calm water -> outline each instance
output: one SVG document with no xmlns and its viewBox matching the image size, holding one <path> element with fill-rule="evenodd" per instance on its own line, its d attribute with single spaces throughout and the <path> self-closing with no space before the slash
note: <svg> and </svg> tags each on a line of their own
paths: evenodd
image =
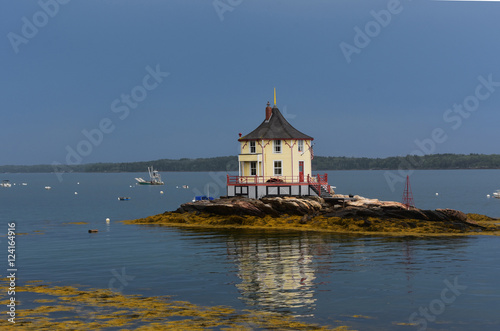
<svg viewBox="0 0 500 331">
<path fill-rule="evenodd" d="M 500 330 L 500 295 L 499 238 L 483 236 L 454 238 L 397 238 L 352 236 L 314 233 L 247 231 L 213 231 L 129 225 L 123 225 L 119 220 L 138 218 L 176 209 L 179 205 L 208 190 L 214 196 L 225 194 L 225 173 L 163 173 L 164 187 L 134 186 L 134 178 L 148 174 L 123 173 L 119 174 L 65 174 L 61 183 L 54 174 L 2 174 L 2 178 L 18 184 L 10 188 L 0 188 L 0 230 L 2 246 L 6 251 L 5 234 L 8 222 L 16 222 L 17 232 L 28 233 L 17 238 L 18 273 L 21 284 L 29 280 L 42 280 L 63 285 L 78 284 L 121 291 L 126 294 L 169 295 L 201 305 L 226 305 L 239 309 L 256 309 L 276 311 L 296 316 L 306 321 L 334 326 L 346 325 L 363 330 L 417 330 L 426 325 L 428 330 Z M 466 171 L 417 171 L 411 177 L 415 204 L 421 208 L 452 208 L 500 217 L 500 200 L 485 197 L 500 187 L 500 170 L 470 170 Z M 329 171 L 330 182 L 337 187 L 337 192 L 400 201 L 403 189 L 400 182 L 393 193 L 386 182 L 383 171 Z M 131 201 L 118 201 L 118 196 L 130 196 Z M 100 230 L 97 234 L 86 233 L 89 228 Z M 70 222 L 89 222 L 85 225 L 64 224 Z M 420 326 L 406 326 L 410 319 Z M 190 189 L 175 188 L 188 184 Z"/>
</svg>

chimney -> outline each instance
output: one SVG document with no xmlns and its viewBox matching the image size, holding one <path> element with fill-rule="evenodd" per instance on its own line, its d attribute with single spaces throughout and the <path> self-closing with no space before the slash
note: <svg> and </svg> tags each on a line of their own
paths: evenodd
<svg viewBox="0 0 500 331">
<path fill-rule="evenodd" d="M 265 120 L 267 121 L 271 118 L 272 112 L 272 108 L 270 107 L 270 103 L 268 100 L 266 110 L 266 116 Z"/>
</svg>

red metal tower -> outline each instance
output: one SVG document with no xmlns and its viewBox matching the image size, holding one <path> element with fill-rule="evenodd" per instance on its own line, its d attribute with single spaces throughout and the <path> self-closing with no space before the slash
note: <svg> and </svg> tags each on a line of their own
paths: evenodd
<svg viewBox="0 0 500 331">
<path fill-rule="evenodd" d="M 409 178 L 408 174 L 407 177 L 404 191 L 403 196 L 403 201 L 402 203 L 407 207 L 405 208 L 410 209 L 410 207 L 415 207 L 413 197 L 409 179 Z"/>
</svg>

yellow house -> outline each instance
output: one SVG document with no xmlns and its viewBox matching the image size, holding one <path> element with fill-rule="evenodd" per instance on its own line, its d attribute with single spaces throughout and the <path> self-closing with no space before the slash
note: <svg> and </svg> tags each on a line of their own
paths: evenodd
<svg viewBox="0 0 500 331">
<path fill-rule="evenodd" d="M 248 134 L 239 138 L 240 152 L 238 156 L 239 176 L 228 176 L 228 196 L 242 195 L 252 198 L 258 198 L 269 195 L 324 195 L 330 192 L 326 176 L 312 176 L 311 161 L 313 157 L 312 144 L 313 138 L 297 130 L 286 120 L 277 107 L 275 98 L 275 105 L 271 107 L 269 101 L 266 106 L 264 121 L 254 130 Z"/>
<path fill-rule="evenodd" d="M 239 172 L 240 176 L 255 176 L 274 177 L 284 179 L 304 180 L 309 175 L 311 175 L 311 145 L 313 138 L 299 131 L 289 124 L 276 106 L 271 108 L 268 102 L 265 113 L 265 118 L 261 125 L 251 132 L 238 140 L 241 146 L 241 151 L 239 155 Z"/>
</svg>

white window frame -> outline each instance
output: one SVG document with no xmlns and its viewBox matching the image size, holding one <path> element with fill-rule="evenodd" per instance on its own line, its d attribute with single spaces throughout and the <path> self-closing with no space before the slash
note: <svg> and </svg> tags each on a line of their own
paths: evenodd
<svg viewBox="0 0 500 331">
<path fill-rule="evenodd" d="M 256 154 L 256 142 L 254 141 L 250 141 L 249 144 L 249 150 L 250 154 Z"/>
<path fill-rule="evenodd" d="M 256 176 L 257 174 L 257 161 L 250 161 L 250 176 Z M 252 167 L 252 165 L 255 165 L 255 167 Z M 254 171 L 256 173 L 251 173 Z"/>
<path fill-rule="evenodd" d="M 273 140 L 273 153 L 276 154 L 281 154 L 282 152 L 282 145 L 281 140 Z M 277 148 L 279 148 L 279 151 L 277 151 Z"/>
<path fill-rule="evenodd" d="M 274 176 L 283 176 L 283 164 L 282 160 L 274 160 L 273 163 L 273 172 Z M 276 162 L 280 162 L 280 166 L 278 167 L 276 166 Z M 278 168 L 280 171 L 280 173 L 279 174 L 275 172 Z"/>
<path fill-rule="evenodd" d="M 304 140 L 298 140 L 297 144 L 298 148 L 298 152 L 304 152 Z"/>
</svg>

